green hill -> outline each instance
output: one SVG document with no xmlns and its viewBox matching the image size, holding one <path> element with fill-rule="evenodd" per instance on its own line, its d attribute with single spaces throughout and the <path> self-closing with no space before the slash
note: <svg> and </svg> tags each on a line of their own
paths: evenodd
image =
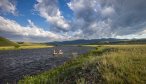
<svg viewBox="0 0 146 84">
<path fill-rule="evenodd" d="M 18 46 L 18 44 L 7 39 L 2 37 L 0 37 L 0 46 Z"/>
</svg>

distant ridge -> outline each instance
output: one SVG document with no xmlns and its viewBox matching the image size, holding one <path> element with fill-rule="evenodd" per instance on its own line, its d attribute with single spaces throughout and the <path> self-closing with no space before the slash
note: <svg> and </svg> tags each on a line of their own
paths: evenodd
<svg viewBox="0 0 146 84">
<path fill-rule="evenodd" d="M 58 45 L 71 45 L 84 44 L 93 44 L 97 43 L 110 42 L 115 42 L 123 40 L 123 39 L 107 38 L 103 38 L 101 39 L 94 39 L 88 40 L 82 39 L 70 41 L 66 41 L 58 42 L 60 41 L 56 42 L 49 42 L 49 44 Z M 125 38 L 124 40 L 126 40 Z"/>
<path fill-rule="evenodd" d="M 69 41 L 64 41 L 58 42 L 60 41 L 56 42 L 58 41 L 53 42 L 49 42 L 48 44 L 57 45 L 73 45 L 88 44 L 146 44 L 146 39 L 123 39 L 109 38 L 101 38 L 103 39 L 98 39 L 84 40 L 84 39 Z"/>
<path fill-rule="evenodd" d="M 4 37 L 0 37 L 0 46 L 17 46 L 18 44 L 5 38 Z"/>
</svg>

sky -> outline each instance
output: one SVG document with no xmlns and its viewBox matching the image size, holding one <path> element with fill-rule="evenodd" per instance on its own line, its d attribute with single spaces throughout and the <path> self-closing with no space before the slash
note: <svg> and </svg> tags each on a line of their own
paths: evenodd
<svg viewBox="0 0 146 84">
<path fill-rule="evenodd" d="M 41 42 L 62 41 L 68 40 L 85 39 L 94 39 L 109 38 L 130 39 L 137 38 L 137 39 L 146 37 L 146 0 L 0 0 L 0 36 L 16 41 L 35 42 Z"/>
</svg>

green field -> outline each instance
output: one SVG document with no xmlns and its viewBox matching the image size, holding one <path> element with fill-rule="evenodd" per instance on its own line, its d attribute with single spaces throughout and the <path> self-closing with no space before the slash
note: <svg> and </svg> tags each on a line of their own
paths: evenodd
<svg viewBox="0 0 146 84">
<path fill-rule="evenodd" d="M 10 46 L 0 47 L 0 50 L 14 50 L 27 49 L 31 49 L 44 48 L 49 48 L 54 46 L 48 46 L 50 45 L 46 46 L 48 45 L 33 45 L 31 46 L 20 46 L 19 48 L 13 47 L 15 46 Z"/>
<path fill-rule="evenodd" d="M 42 43 L 36 43 L 24 42 L 18 43 L 14 42 L 2 37 L 0 37 L 0 50 L 14 50 L 25 49 L 29 49 L 40 48 L 44 48 L 53 47 L 53 46 Z"/>
<path fill-rule="evenodd" d="M 146 82 L 146 45 L 110 45 L 100 46 L 94 45 L 95 48 L 96 46 L 96 50 L 94 50 L 87 54 L 83 55 L 82 55 L 67 62 L 63 65 L 48 71 L 41 73 L 37 75 L 31 76 L 27 76 L 22 80 L 19 81 L 19 84 L 92 84 L 90 83 L 94 84 L 98 83 L 107 84 L 145 84 Z"/>
<path fill-rule="evenodd" d="M 0 47 L 5 46 L 18 46 L 18 44 L 5 38 L 1 37 L 0 38 Z"/>
<path fill-rule="evenodd" d="M 31 43 L 27 44 L 29 43 L 26 43 L 22 44 L 18 44 L 18 48 L 17 46 L 0 46 L 0 50 L 15 50 L 26 49 L 30 49 L 43 48 L 47 48 L 52 47 L 54 46 L 43 44 L 35 43 Z"/>
</svg>

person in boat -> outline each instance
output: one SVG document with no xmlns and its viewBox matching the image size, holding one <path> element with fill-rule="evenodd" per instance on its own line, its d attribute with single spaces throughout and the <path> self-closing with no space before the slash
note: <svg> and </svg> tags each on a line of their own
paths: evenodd
<svg viewBox="0 0 146 84">
<path fill-rule="evenodd" d="M 61 54 L 62 56 L 63 52 L 62 49 L 61 51 L 60 49 L 58 54 Z"/>
<path fill-rule="evenodd" d="M 59 55 L 57 54 L 62 55 L 63 53 L 63 51 L 62 50 L 54 49 L 53 52 L 53 57 L 55 55 Z"/>
<path fill-rule="evenodd" d="M 56 55 L 57 53 L 55 49 L 54 48 L 53 55 Z"/>
</svg>

